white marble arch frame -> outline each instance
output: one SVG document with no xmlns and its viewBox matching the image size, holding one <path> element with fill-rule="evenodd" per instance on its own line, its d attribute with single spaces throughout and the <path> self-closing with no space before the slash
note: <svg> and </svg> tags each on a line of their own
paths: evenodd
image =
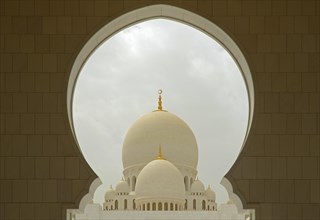
<svg viewBox="0 0 320 220">
<path fill-rule="evenodd" d="M 253 118 L 254 102 L 254 87 L 250 68 L 243 53 L 242 52 L 239 47 L 226 32 L 209 20 L 201 16 L 187 10 L 174 6 L 161 4 L 157 4 L 140 8 L 124 14 L 116 18 L 105 25 L 94 34 L 86 43 L 82 48 L 76 58 L 72 66 L 68 81 L 67 90 L 67 113 L 72 133 L 81 153 L 81 149 L 76 138 L 74 127 L 72 110 L 73 98 L 73 94 L 78 76 L 87 60 L 91 55 L 101 44 L 120 31 L 134 24 L 148 20 L 160 18 L 169 19 L 189 25 L 203 32 L 217 41 L 229 52 L 238 66 L 241 72 L 246 85 L 249 102 L 249 114 L 246 134 L 241 149 L 242 150 L 248 136 L 251 126 Z M 90 189 L 90 192 L 82 198 L 81 207 L 83 209 L 86 203 L 92 200 L 95 191 L 100 184 L 96 183 L 101 182 L 98 177 L 93 183 L 95 189 Z M 236 203 L 239 211 L 243 209 L 242 203 L 238 199 Z M 231 187 L 226 187 L 227 192 L 229 188 L 233 191 Z M 228 192 L 230 196 L 234 192 Z M 221 182 L 223 185 L 226 180 Z"/>
</svg>

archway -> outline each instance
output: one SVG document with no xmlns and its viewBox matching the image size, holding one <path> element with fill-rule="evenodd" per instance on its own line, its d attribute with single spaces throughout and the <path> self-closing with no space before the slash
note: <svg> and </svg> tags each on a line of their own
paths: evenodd
<svg viewBox="0 0 320 220">
<path fill-rule="evenodd" d="M 201 30 L 202 31 L 214 38 L 228 50 L 236 62 L 244 77 L 248 92 L 249 102 L 249 119 L 246 134 L 242 146 L 242 148 L 248 135 L 252 121 L 254 96 L 252 79 L 251 78 L 250 70 L 244 56 L 239 48 L 233 40 L 222 30 L 211 22 L 197 15 L 185 10 L 171 6 L 163 5 L 156 5 L 152 6 L 149 6 L 126 14 L 114 20 L 99 30 L 88 42 L 80 52 L 75 62 L 71 72 L 69 81 L 67 103 L 69 119 L 74 136 L 75 134 L 74 124 L 73 120 L 72 105 L 73 93 L 75 88 L 75 84 L 79 73 L 83 67 L 84 63 L 97 47 L 106 40 L 122 29 L 135 23 L 154 18 L 165 18 L 170 19 L 187 24 Z"/>
</svg>

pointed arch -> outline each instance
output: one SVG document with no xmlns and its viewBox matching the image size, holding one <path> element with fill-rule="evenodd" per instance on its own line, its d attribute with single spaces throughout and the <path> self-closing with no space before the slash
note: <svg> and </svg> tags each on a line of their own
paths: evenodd
<svg viewBox="0 0 320 220">
<path fill-rule="evenodd" d="M 205 200 L 202 200 L 202 210 L 206 210 L 206 204 Z"/>
<path fill-rule="evenodd" d="M 147 211 L 148 211 L 152 210 L 150 208 L 150 203 L 147 203 Z"/>
<path fill-rule="evenodd" d="M 118 210 L 118 200 L 115 200 L 115 210 Z"/>
<path fill-rule="evenodd" d="M 187 176 L 184 177 L 185 190 L 188 191 L 189 189 L 189 181 Z"/>
<path fill-rule="evenodd" d="M 153 211 L 157 210 L 156 207 L 156 203 L 154 201 L 152 204 L 152 209 Z"/>
<path fill-rule="evenodd" d="M 136 208 L 136 203 L 134 198 L 133 200 L 133 210 L 137 209 Z"/>
<path fill-rule="evenodd" d="M 162 211 L 162 203 L 160 201 L 158 204 L 158 210 L 161 211 Z"/>
<path fill-rule="evenodd" d="M 132 179 L 132 186 L 131 191 L 135 191 L 136 180 L 136 176 L 133 176 Z"/>
<path fill-rule="evenodd" d="M 124 208 L 126 211 L 127 207 L 127 199 L 124 199 Z"/>
<path fill-rule="evenodd" d="M 166 201 L 164 204 L 164 210 L 167 211 L 168 211 L 168 203 Z"/>
</svg>

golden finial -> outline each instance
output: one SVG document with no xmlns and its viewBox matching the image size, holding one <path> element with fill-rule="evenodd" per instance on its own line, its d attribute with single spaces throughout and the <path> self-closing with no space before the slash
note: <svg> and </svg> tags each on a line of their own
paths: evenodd
<svg viewBox="0 0 320 220">
<path fill-rule="evenodd" d="M 162 91 L 160 88 L 158 91 L 159 96 L 158 99 L 158 110 L 161 111 L 162 111 L 162 96 L 161 98 Z"/>
<path fill-rule="evenodd" d="M 156 159 L 161 160 L 163 160 L 164 159 L 162 153 L 162 148 L 160 144 L 159 148 L 158 155 Z"/>
</svg>

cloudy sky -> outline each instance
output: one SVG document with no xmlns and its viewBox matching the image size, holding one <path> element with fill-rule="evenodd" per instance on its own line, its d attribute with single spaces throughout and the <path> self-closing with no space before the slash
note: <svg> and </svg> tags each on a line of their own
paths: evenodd
<svg viewBox="0 0 320 220">
<path fill-rule="evenodd" d="M 121 155 L 123 140 L 130 126 L 141 116 L 157 108 L 157 92 L 160 87 L 163 91 L 163 105 L 165 109 L 179 116 L 190 126 L 196 137 L 199 150 L 198 177 L 207 187 L 209 183 L 216 192 L 218 202 L 223 202 L 227 200 L 226 192 L 219 184 L 222 178 L 231 167 L 238 155 L 244 139 L 248 120 L 248 101 L 246 89 L 241 73 L 229 53 L 212 38 L 201 32 L 187 25 L 165 19 L 157 19 L 140 23 L 123 30 L 106 41 L 93 53 L 84 66 L 79 76 L 74 93 L 73 114 L 76 135 L 85 158 L 104 183 L 96 192 L 95 201 L 102 202 L 104 193 L 111 183 L 114 187 L 121 178 L 123 169 Z"/>
</svg>

